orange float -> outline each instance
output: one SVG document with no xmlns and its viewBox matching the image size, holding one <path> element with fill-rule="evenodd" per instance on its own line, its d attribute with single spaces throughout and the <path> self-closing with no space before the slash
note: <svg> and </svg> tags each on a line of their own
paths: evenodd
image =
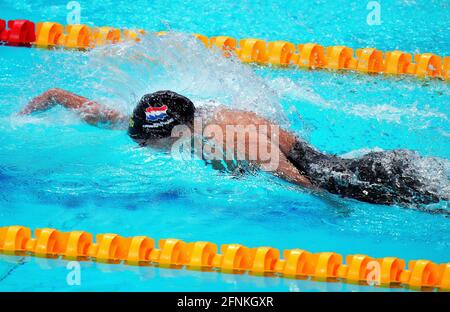
<svg viewBox="0 0 450 312">
<path fill-rule="evenodd" d="M 129 263 L 137 264 L 141 262 L 146 262 L 150 261 L 151 252 L 154 248 L 154 240 L 145 236 L 136 236 L 128 239 L 129 243 L 127 254 L 124 259 Z"/>
<path fill-rule="evenodd" d="M 241 61 L 245 63 L 250 63 L 254 62 L 259 63 L 266 63 L 268 58 L 267 55 L 267 44 L 264 40 L 256 39 L 249 38 L 251 39 L 243 39 L 239 41 L 240 48 L 238 54 Z"/>
<path fill-rule="evenodd" d="M 229 57 L 230 57 L 232 52 L 236 49 L 237 42 L 236 39 L 230 37 L 224 36 L 219 36 L 215 37 L 210 37 L 210 42 L 211 48 L 215 47 L 223 51 L 224 56 Z"/>
<path fill-rule="evenodd" d="M 269 64 L 282 66 L 289 65 L 291 58 L 295 52 L 295 45 L 289 42 L 281 41 L 277 41 L 273 42 L 269 42 L 268 47 L 268 62 Z"/>
<path fill-rule="evenodd" d="M 371 261 L 374 259 L 365 255 L 348 255 L 346 258 L 346 262 L 347 270 L 345 278 L 350 281 L 356 282 L 367 281 L 368 273 L 369 273 L 368 266 Z"/>
<path fill-rule="evenodd" d="M 63 39 L 59 44 L 67 48 L 76 48 L 83 49 L 88 48 L 91 40 L 92 32 L 88 26 L 84 25 L 67 25 L 66 28 L 66 34 Z"/>
<path fill-rule="evenodd" d="M 385 61 L 384 72 L 387 74 L 404 74 L 408 73 L 408 68 L 412 62 L 412 58 L 411 54 L 406 53 L 399 51 L 395 50 L 397 51 L 387 52 L 385 54 Z"/>
<path fill-rule="evenodd" d="M 156 262 L 157 262 L 161 265 L 165 266 L 176 265 L 174 266 L 182 265 L 186 264 L 188 260 L 187 255 L 188 250 L 187 249 L 187 244 L 181 240 L 177 239 L 161 239 L 158 243 L 160 250 L 159 257 Z"/>
<path fill-rule="evenodd" d="M 426 260 L 415 260 L 413 261 L 409 261 L 408 266 L 410 272 L 409 277 L 407 284 L 412 287 L 432 287 L 438 284 L 439 280 L 439 270 L 438 266 L 434 263 L 430 261 Z"/>
<path fill-rule="evenodd" d="M 33 43 L 40 47 L 51 47 L 57 45 L 60 38 L 63 34 L 64 29 L 62 25 L 57 23 L 50 22 L 37 23 L 36 39 L 37 40 Z"/>
<path fill-rule="evenodd" d="M 357 49 L 356 51 L 357 61 L 358 59 L 357 65 L 355 69 L 362 72 L 367 73 L 377 73 L 383 71 L 383 56 L 382 52 L 373 48 L 366 48 L 362 49 Z"/>
<path fill-rule="evenodd" d="M 447 264 L 441 264 L 439 267 L 439 274 L 440 280 L 438 285 L 439 287 L 440 288 L 444 290 L 450 290 L 450 263 L 445 263 Z"/>
<path fill-rule="evenodd" d="M 126 41 L 133 41 L 140 42 L 141 40 L 140 36 L 145 35 L 145 31 L 142 29 L 136 30 L 132 30 L 126 29 L 122 31 L 123 35 L 123 39 Z"/>
<path fill-rule="evenodd" d="M 27 243 L 27 250 L 39 255 L 59 255 L 63 253 L 65 249 L 67 242 L 67 237 L 57 230 L 49 228 L 42 229 L 35 229 L 35 235 L 36 239 L 33 240 L 33 244 Z"/>
<path fill-rule="evenodd" d="M 271 247 L 258 247 L 260 248 L 251 249 L 252 261 L 253 262 L 249 270 L 253 273 L 261 274 L 264 273 L 271 273 L 275 271 L 276 264 L 280 257 L 280 253 L 279 250 Z"/>
<path fill-rule="evenodd" d="M 443 58 L 443 64 L 442 75 L 444 79 L 449 80 L 450 80 L 450 56 L 448 56 Z"/>
<path fill-rule="evenodd" d="M 120 41 L 120 30 L 110 27 L 100 27 L 98 28 L 94 28 L 93 33 L 93 41 L 90 43 L 94 46 L 100 46 L 108 44 L 112 44 L 116 43 Z"/>
<path fill-rule="evenodd" d="M 96 237 L 96 244 L 94 244 L 89 247 L 88 254 L 98 260 L 103 261 L 116 261 L 123 260 L 126 256 L 128 251 L 129 245 L 129 240 L 116 234 L 98 234 Z"/>
<path fill-rule="evenodd" d="M 385 257 L 377 260 L 381 266 L 381 270 L 380 283 L 383 285 L 397 284 L 401 283 L 401 275 L 405 268 L 405 260 L 394 257 Z"/>
<path fill-rule="evenodd" d="M 276 270 L 277 272 L 286 276 L 307 276 L 312 274 L 314 269 L 313 259 L 312 254 L 306 251 L 299 249 L 294 249 L 290 250 L 283 250 L 283 256 L 284 260 L 279 260 L 277 264 Z"/>
<path fill-rule="evenodd" d="M 313 43 L 306 43 L 308 44 L 298 45 L 299 55 L 298 60 L 296 64 L 301 67 L 314 68 L 320 68 L 324 66 L 326 62 L 324 50 L 323 46 Z"/>
<path fill-rule="evenodd" d="M 21 251 L 25 251 L 27 242 L 31 239 L 31 229 L 21 226 L 10 226 L 6 227 L 0 227 L 0 250 L 10 252 Z"/>
<path fill-rule="evenodd" d="M 421 78 L 430 77 L 442 77 L 441 61 L 441 57 L 430 53 L 426 53 L 422 54 L 417 54 L 414 56 L 414 60 L 417 65 L 415 75 Z"/>
<path fill-rule="evenodd" d="M 343 46 L 333 46 L 326 48 L 326 66 L 328 69 L 335 70 L 347 69 L 356 67 L 355 62 L 357 61 L 353 57 L 353 49 Z"/>
<path fill-rule="evenodd" d="M 86 257 L 88 256 L 88 252 L 89 248 L 93 243 L 93 237 L 90 233 L 82 231 L 74 231 L 67 233 L 63 234 L 66 235 L 65 243 L 66 242 L 65 248 L 62 255 L 69 258 Z"/>
<path fill-rule="evenodd" d="M 209 40 L 206 36 L 199 34 L 193 34 L 193 36 L 201 42 L 202 42 L 204 46 L 208 48 L 209 46 Z"/>
<path fill-rule="evenodd" d="M 213 266 L 227 272 L 240 271 L 246 270 L 250 268 L 252 263 L 252 254 L 249 248 L 238 244 L 225 244 L 221 246 L 221 254 L 216 255 L 213 260 Z"/>
<path fill-rule="evenodd" d="M 216 255 L 218 250 L 217 245 L 209 242 L 197 242 L 193 243 L 189 243 L 187 246 L 187 256 L 188 260 L 187 265 L 192 268 L 211 268 L 213 265 L 213 260 Z"/>
<path fill-rule="evenodd" d="M 334 278 L 338 277 L 338 270 L 341 265 L 343 260 L 342 255 L 332 252 L 324 252 L 320 253 L 311 255 L 313 256 L 314 270 L 312 276 L 322 279 L 330 278 Z"/>
</svg>

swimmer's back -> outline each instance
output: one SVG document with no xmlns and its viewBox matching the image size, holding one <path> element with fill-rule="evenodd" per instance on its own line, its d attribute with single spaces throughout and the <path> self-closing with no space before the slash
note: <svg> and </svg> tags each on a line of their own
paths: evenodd
<svg viewBox="0 0 450 312">
<path fill-rule="evenodd" d="M 410 150 L 394 150 L 369 153 L 361 157 L 353 159 L 346 159 L 322 153 L 316 150 L 304 141 L 299 140 L 295 145 L 288 158 L 304 174 L 310 179 L 313 184 L 327 190 L 332 193 L 366 202 L 381 204 L 393 204 L 397 203 L 416 204 L 426 204 L 439 202 L 442 198 L 421 181 L 420 172 L 415 168 L 414 163 L 419 156 Z"/>
</svg>

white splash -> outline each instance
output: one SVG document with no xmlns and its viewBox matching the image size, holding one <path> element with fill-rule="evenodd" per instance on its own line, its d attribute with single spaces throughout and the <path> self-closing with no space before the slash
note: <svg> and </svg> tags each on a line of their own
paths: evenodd
<svg viewBox="0 0 450 312">
<path fill-rule="evenodd" d="M 127 112 L 131 112 L 139 98 L 145 94 L 160 90 L 169 89 L 189 97 L 194 102 L 203 102 L 211 99 L 237 109 L 252 110 L 285 126 L 288 122 L 279 103 L 279 96 L 266 82 L 263 78 L 255 73 L 251 67 L 242 64 L 236 59 L 222 57 L 220 53 L 207 49 L 196 39 L 190 35 L 169 32 L 165 36 L 147 35 L 138 43 L 133 42 L 97 48 L 88 53 L 88 60 L 83 70 L 83 75 L 95 75 L 96 81 L 92 88 L 101 91 L 96 94 L 104 93 L 97 100 L 112 103 Z"/>
</svg>

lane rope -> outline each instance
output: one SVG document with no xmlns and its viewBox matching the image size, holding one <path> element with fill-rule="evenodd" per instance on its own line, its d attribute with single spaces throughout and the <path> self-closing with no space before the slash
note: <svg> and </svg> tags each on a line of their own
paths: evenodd
<svg viewBox="0 0 450 312">
<path fill-rule="evenodd" d="M 256 275 L 272 274 L 282 277 L 310 277 L 316 279 L 337 279 L 348 282 L 371 283 L 374 270 L 378 270 L 376 282 L 383 286 L 401 286 L 420 288 L 450 289 L 450 263 L 436 264 L 428 260 L 413 260 L 408 262 L 408 269 L 404 260 L 394 257 L 376 259 L 366 255 L 348 255 L 344 264 L 342 255 L 333 252 L 311 253 L 300 249 L 284 250 L 280 259 L 280 250 L 270 247 L 248 248 L 238 244 L 230 244 L 222 245 L 218 254 L 218 245 L 208 242 L 199 242 L 187 243 L 177 239 L 159 239 L 157 249 L 153 239 L 143 236 L 127 238 L 114 234 L 98 234 L 94 243 L 92 234 L 82 231 L 63 232 L 53 229 L 36 229 L 32 238 L 30 229 L 22 226 L 0 227 L 0 251 L 8 253 L 24 252 L 40 256 L 61 256 L 67 258 L 85 258 L 93 261 L 122 262 L 135 265 L 149 263 L 161 266 L 172 266 L 214 270 L 236 273 L 248 272 Z M 351 48 L 343 46 L 324 47 L 316 43 L 296 44 L 283 41 L 267 42 L 254 38 L 237 40 L 226 36 L 208 37 L 198 34 L 193 35 L 207 47 L 220 49 L 227 58 L 234 53 L 242 62 L 266 65 L 301 67 L 313 69 L 350 70 L 367 73 L 378 73 L 398 75 L 412 75 L 422 78 L 429 77 L 450 80 L 450 57 L 442 57 L 429 53 L 412 55 L 401 51 L 383 52 L 373 48 L 357 49 L 355 53 Z M 110 27 L 91 28 L 85 25 L 63 25 L 52 22 L 34 23 L 27 20 L 11 20 L 7 23 L 0 19 L 0 41 L 12 46 L 35 46 L 40 48 L 63 47 L 69 49 L 86 49 L 108 44 L 113 44 L 128 40 L 140 41 L 140 36 L 146 34 L 144 30 L 121 30 Z M 156 35 L 164 36 L 166 32 L 160 32 Z"/>
<path fill-rule="evenodd" d="M 146 236 L 123 237 L 117 234 L 97 234 L 94 241 L 93 234 L 83 231 L 62 232 L 52 228 L 35 229 L 33 238 L 29 228 L 22 226 L 0 227 L 0 251 L 7 254 L 26 254 L 41 257 L 72 259 L 113 263 L 122 263 L 130 265 L 152 265 L 169 268 L 184 268 L 198 270 L 242 274 L 246 272 L 253 275 L 270 275 L 282 278 L 310 278 L 314 280 L 325 281 L 333 280 L 366 285 L 378 285 L 384 287 L 405 287 L 420 290 L 425 289 L 450 290 L 450 263 L 438 264 L 428 260 L 410 260 L 407 269 L 405 260 L 395 257 L 374 258 L 367 255 L 355 254 L 344 257 L 336 252 L 311 253 L 301 249 L 284 250 L 281 254 L 279 249 L 268 247 L 249 248 L 239 244 L 224 244 L 219 247 L 213 243 L 204 241 L 187 243 L 179 239 L 160 239 L 155 247 L 155 240 Z"/>
<path fill-rule="evenodd" d="M 261 65 L 266 65 L 295 68 L 322 69 L 339 72 L 349 70 L 363 73 L 393 75 L 408 75 L 420 78 L 435 78 L 450 81 L 450 56 L 440 56 L 432 53 L 412 54 L 398 50 L 385 52 L 372 48 L 353 49 L 345 46 L 333 46 L 325 47 L 315 43 L 296 44 L 285 41 L 266 42 L 260 39 L 250 38 L 238 40 L 232 37 L 224 36 L 207 37 L 200 34 L 192 34 L 208 48 L 219 49 L 227 58 L 234 54 L 244 63 L 253 63 Z M 54 22 L 41 22 L 36 24 L 27 20 L 11 20 L 7 23 L 0 19 L 0 42 L 14 46 L 31 46 L 42 48 L 62 47 L 68 49 L 87 49 L 108 44 L 113 44 L 129 40 L 140 41 L 140 37 L 145 34 L 144 30 L 117 29 L 112 27 L 90 27 L 86 25 L 70 25 L 64 26 Z M 167 32 L 156 32 L 157 35 L 164 36 Z"/>
</svg>

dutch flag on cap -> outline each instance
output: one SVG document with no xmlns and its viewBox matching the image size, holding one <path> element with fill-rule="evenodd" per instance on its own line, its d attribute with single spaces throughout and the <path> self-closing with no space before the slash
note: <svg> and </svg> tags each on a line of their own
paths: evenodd
<svg viewBox="0 0 450 312">
<path fill-rule="evenodd" d="M 145 113 L 147 122 L 148 121 L 154 121 L 163 120 L 168 117 L 167 113 L 167 109 L 168 109 L 167 105 L 164 105 L 160 107 L 150 107 L 146 108 Z"/>
</svg>

